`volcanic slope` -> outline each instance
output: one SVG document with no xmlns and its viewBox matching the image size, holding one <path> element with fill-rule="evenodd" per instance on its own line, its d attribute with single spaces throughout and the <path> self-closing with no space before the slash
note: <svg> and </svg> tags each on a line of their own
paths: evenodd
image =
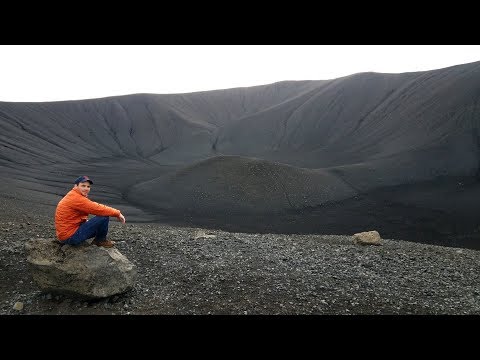
<svg viewBox="0 0 480 360">
<path fill-rule="evenodd" d="M 214 215 L 220 212 L 224 214 L 271 214 L 321 205 L 330 202 L 355 196 L 356 192 L 338 177 L 320 169 L 304 169 L 257 159 L 234 156 L 217 156 L 186 167 L 172 174 L 133 186 L 128 199 L 136 203 L 155 209 L 162 209 L 167 212 L 172 213 L 180 211 L 206 215 Z"/>
<path fill-rule="evenodd" d="M 480 61 L 431 71 L 397 74 L 362 73 L 326 81 L 292 81 L 254 87 L 170 95 L 141 94 L 90 100 L 43 103 L 0 103 L 0 195 L 53 205 L 68 189 L 76 175 L 87 174 L 96 180 L 91 197 L 123 209 L 132 220 L 164 219 L 171 214 L 191 213 L 193 218 L 207 215 L 213 225 L 221 226 L 228 213 L 253 217 L 251 221 L 235 220 L 238 231 L 270 229 L 289 232 L 307 231 L 345 233 L 375 226 L 390 237 L 432 242 L 477 243 L 477 222 L 474 215 L 480 208 L 473 199 L 480 191 L 477 178 L 480 164 L 479 100 L 480 92 Z"/>
</svg>

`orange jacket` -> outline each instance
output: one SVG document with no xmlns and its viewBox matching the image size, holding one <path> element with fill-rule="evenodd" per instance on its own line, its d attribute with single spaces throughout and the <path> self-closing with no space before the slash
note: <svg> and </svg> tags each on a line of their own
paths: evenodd
<svg viewBox="0 0 480 360">
<path fill-rule="evenodd" d="M 82 223 L 84 223 L 87 219 L 89 214 L 104 216 L 111 216 L 118 217 L 121 212 L 114 208 L 106 206 L 90 200 L 85 196 L 81 194 L 79 190 L 73 188 L 61 199 L 57 206 L 55 214 L 55 225 L 57 238 L 62 241 L 66 240 L 75 233 Z"/>
</svg>

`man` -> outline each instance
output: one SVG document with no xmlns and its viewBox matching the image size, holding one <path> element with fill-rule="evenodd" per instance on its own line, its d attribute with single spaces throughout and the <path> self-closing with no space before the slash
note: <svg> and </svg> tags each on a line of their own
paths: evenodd
<svg viewBox="0 0 480 360">
<path fill-rule="evenodd" d="M 75 180 L 73 189 L 68 192 L 60 201 L 57 206 L 55 214 L 55 224 L 57 237 L 62 243 L 72 245 L 77 245 L 93 237 L 92 244 L 108 248 L 114 246 L 115 242 L 107 239 L 109 216 L 116 217 L 123 223 L 125 223 L 125 218 L 119 210 L 92 201 L 88 199 L 88 195 L 91 189 L 92 182 L 88 176 L 80 176 Z M 88 220 L 87 219 L 89 214 L 98 215 Z"/>
</svg>

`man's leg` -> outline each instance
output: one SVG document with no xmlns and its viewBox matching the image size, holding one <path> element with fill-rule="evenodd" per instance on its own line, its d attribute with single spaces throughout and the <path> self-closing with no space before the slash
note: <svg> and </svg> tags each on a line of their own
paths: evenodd
<svg viewBox="0 0 480 360">
<path fill-rule="evenodd" d="M 109 217 L 101 216 L 95 216 L 80 226 L 78 230 L 69 238 L 63 243 L 71 245 L 77 245 L 91 238 L 95 237 L 98 242 L 105 241 L 108 231 Z"/>
<path fill-rule="evenodd" d="M 109 226 L 109 217 L 103 216 L 96 216 L 87 222 L 87 223 L 91 221 L 95 221 L 96 224 L 98 224 L 97 229 L 97 231 L 95 235 L 95 240 L 100 242 L 106 240 Z"/>
</svg>

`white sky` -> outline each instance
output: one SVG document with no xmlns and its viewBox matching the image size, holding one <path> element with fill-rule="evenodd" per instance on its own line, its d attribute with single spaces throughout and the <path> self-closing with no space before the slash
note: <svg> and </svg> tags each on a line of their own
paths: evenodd
<svg viewBox="0 0 480 360">
<path fill-rule="evenodd" d="M 140 93 L 183 93 L 260 85 L 286 80 L 325 80 L 368 71 L 391 73 L 431 70 L 480 60 L 480 45 L 187 45 L 0 45 L 0 101 L 26 102 L 74 100 Z"/>
</svg>

